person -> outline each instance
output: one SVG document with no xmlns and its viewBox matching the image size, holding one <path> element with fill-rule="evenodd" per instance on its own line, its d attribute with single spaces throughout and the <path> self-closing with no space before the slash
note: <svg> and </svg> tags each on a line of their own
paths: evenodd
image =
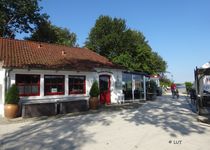
<svg viewBox="0 0 210 150">
<path fill-rule="evenodd" d="M 172 98 L 174 98 L 174 97 L 176 93 L 175 94 L 176 90 L 176 84 L 174 83 L 172 83 L 171 86 Z"/>
</svg>

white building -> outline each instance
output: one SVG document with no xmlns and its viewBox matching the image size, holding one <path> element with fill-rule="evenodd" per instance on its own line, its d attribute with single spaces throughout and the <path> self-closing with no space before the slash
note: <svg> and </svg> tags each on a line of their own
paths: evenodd
<svg viewBox="0 0 210 150">
<path fill-rule="evenodd" d="M 88 105 L 90 87 L 95 79 L 99 82 L 100 92 L 100 104 L 107 104 L 118 103 L 125 98 L 122 96 L 126 94 L 125 99 L 131 101 L 145 99 L 145 92 L 144 75 L 137 73 L 133 74 L 128 72 L 121 66 L 114 64 L 104 57 L 92 51 L 85 48 L 71 48 L 59 45 L 28 41 L 0 38 L 0 115 L 4 116 L 5 93 L 12 84 L 16 84 L 18 86 L 20 98 L 20 102 L 22 106 L 22 114 L 26 114 L 29 116 L 33 116 L 31 111 L 37 111 L 44 110 L 49 111 L 47 107 L 55 109 L 55 113 L 62 112 L 61 108 L 66 110 L 62 113 L 73 111 L 74 106 L 80 109 L 85 109 L 85 107 L 81 107 L 81 105 Z M 69 102 L 67 106 L 64 105 L 65 102 Z M 36 106 L 34 108 L 30 106 Z"/>
</svg>

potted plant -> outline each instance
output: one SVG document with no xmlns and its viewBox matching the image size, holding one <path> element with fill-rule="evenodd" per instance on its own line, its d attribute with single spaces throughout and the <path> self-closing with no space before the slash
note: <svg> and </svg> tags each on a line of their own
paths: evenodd
<svg viewBox="0 0 210 150">
<path fill-rule="evenodd" d="M 97 109 L 99 105 L 99 102 L 98 97 L 100 93 L 98 85 L 98 82 L 96 81 L 94 81 L 90 90 L 90 91 L 89 95 L 90 93 L 89 105 L 90 109 Z"/>
<path fill-rule="evenodd" d="M 5 103 L 4 107 L 5 117 L 10 118 L 14 118 L 18 116 L 18 110 L 19 94 L 18 89 L 16 85 L 14 83 L 9 89 L 7 93 L 6 94 Z"/>
<path fill-rule="evenodd" d="M 146 94 L 147 100 L 152 100 L 156 99 L 157 93 L 157 83 L 156 85 L 155 81 L 151 80 L 149 81 L 147 81 L 146 84 L 146 92 L 147 90 Z"/>
</svg>

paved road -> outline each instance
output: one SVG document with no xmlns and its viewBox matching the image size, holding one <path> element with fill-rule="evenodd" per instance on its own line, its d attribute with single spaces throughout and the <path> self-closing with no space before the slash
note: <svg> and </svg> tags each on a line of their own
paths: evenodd
<svg viewBox="0 0 210 150">
<path fill-rule="evenodd" d="M 164 96 L 155 101 L 151 101 L 136 109 L 125 109 L 118 111 L 107 111 L 84 115 L 69 117 L 69 116 L 58 118 L 53 117 L 46 120 L 36 121 L 31 120 L 17 123 L 0 123 L 0 149 L 16 149 L 14 150 L 22 149 L 34 150 L 41 149 L 55 149 L 98 150 L 134 150 L 138 149 L 145 150 L 188 150 L 186 149 L 195 150 L 204 150 L 209 149 L 210 143 L 210 126 L 208 125 L 197 122 L 196 115 L 191 112 L 190 107 L 184 97 L 180 97 L 180 100 L 171 99 L 170 96 Z"/>
</svg>

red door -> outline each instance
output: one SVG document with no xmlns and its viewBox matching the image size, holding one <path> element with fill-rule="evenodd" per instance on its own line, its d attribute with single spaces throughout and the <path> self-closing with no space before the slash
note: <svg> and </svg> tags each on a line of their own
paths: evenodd
<svg viewBox="0 0 210 150">
<path fill-rule="evenodd" d="M 111 99 L 110 86 L 110 76 L 108 75 L 100 75 L 99 78 L 100 94 L 100 102 L 101 104 L 105 104 L 105 103 L 109 105 L 111 103 Z"/>
</svg>

